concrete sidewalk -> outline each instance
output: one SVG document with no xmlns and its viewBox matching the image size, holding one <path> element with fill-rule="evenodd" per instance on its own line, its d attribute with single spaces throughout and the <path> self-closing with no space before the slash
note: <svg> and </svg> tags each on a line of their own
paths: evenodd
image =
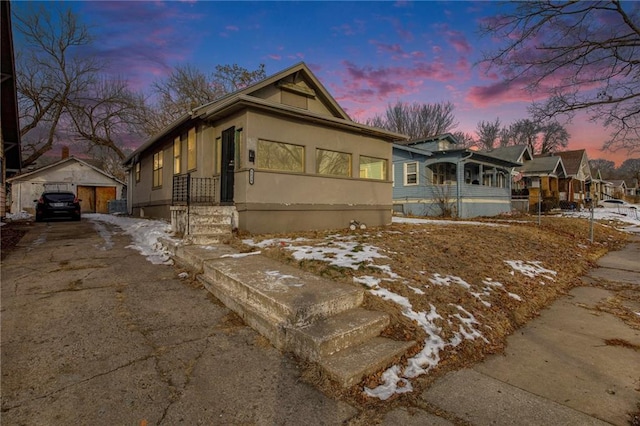
<svg viewBox="0 0 640 426">
<path fill-rule="evenodd" d="M 539 425 L 543 424 L 588 425 L 602 424 L 629 425 L 629 412 L 637 412 L 640 408 L 640 351 L 640 331 L 631 327 L 615 316 L 597 309 L 598 304 L 614 296 L 614 292 L 589 285 L 604 279 L 626 285 L 626 292 L 640 293 L 640 238 L 636 238 L 622 250 L 609 253 L 598 261 L 599 268 L 591 270 L 583 279 L 584 286 L 576 288 L 542 312 L 540 316 L 508 338 L 505 354 L 493 356 L 471 369 L 457 371 L 449 374 L 434 383 L 421 397 L 426 402 L 448 413 L 452 417 L 476 425 Z M 633 312 L 640 312 L 640 304 L 637 298 L 624 301 Z M 635 348 L 605 343 L 611 339 L 635 345 Z M 408 424 L 411 416 L 405 416 Z"/>
</svg>

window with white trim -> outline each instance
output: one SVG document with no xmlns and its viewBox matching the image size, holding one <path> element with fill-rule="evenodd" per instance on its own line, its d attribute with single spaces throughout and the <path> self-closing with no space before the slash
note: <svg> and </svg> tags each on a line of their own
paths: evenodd
<svg viewBox="0 0 640 426">
<path fill-rule="evenodd" d="M 404 163 L 404 186 L 414 185 L 418 185 L 419 182 L 418 177 L 418 162 L 413 162 L 409 163 Z"/>
</svg>

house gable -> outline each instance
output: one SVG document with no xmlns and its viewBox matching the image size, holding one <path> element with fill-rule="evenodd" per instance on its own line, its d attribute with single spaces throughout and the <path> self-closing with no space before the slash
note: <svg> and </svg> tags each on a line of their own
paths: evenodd
<svg viewBox="0 0 640 426">
<path fill-rule="evenodd" d="M 300 64 L 292 69 L 286 70 L 267 80 L 256 89 L 245 92 L 245 95 L 304 110 L 317 114 L 341 119 L 350 120 L 346 113 L 308 70 L 305 64 Z"/>
<path fill-rule="evenodd" d="M 304 63 L 299 63 L 252 85 L 228 95 L 218 100 L 195 109 L 192 115 L 211 118 L 220 111 L 224 110 L 229 111 L 229 107 L 236 105 L 240 107 L 238 101 L 253 101 L 259 105 L 267 105 L 287 107 L 321 116 L 352 122 L 350 118 Z"/>
<path fill-rule="evenodd" d="M 486 151 L 482 150 L 478 152 L 483 152 L 497 158 L 518 163 L 524 163 L 533 159 L 531 152 L 528 146 L 524 145 L 512 145 L 514 146 L 501 147 Z"/>
<path fill-rule="evenodd" d="M 585 149 L 579 150 L 559 152 L 553 155 L 561 157 L 568 177 L 571 177 L 581 181 L 585 181 L 591 177 L 591 171 Z"/>
</svg>

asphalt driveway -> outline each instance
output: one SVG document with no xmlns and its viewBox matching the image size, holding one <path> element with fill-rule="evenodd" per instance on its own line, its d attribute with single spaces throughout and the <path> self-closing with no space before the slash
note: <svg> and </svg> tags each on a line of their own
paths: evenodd
<svg viewBox="0 0 640 426">
<path fill-rule="evenodd" d="M 53 425 L 86 424 L 96 425 L 187 424 L 299 424 L 338 424 L 358 414 L 355 408 L 328 398 L 310 385 L 302 381 L 295 361 L 282 355 L 188 278 L 180 278 L 174 266 L 152 264 L 134 250 L 126 248 L 130 239 L 111 224 L 98 224 L 84 219 L 80 222 L 36 223 L 2 262 L 1 315 L 2 425 Z"/>
</svg>

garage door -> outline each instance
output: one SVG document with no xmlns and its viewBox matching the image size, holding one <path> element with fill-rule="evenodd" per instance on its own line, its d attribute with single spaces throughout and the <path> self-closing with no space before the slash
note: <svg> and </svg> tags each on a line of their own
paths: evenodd
<svg viewBox="0 0 640 426">
<path fill-rule="evenodd" d="M 78 186 L 78 196 L 81 200 L 81 209 L 83 213 L 108 213 L 108 201 L 116 199 L 116 187 L 83 186 Z"/>
</svg>

